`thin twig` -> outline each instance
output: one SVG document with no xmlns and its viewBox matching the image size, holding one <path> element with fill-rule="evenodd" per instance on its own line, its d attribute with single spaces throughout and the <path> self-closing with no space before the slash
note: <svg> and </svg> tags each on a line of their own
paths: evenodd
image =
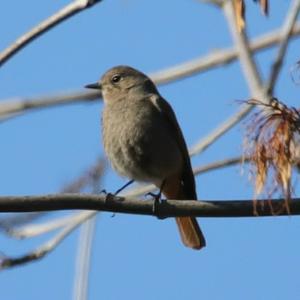
<svg viewBox="0 0 300 300">
<path fill-rule="evenodd" d="M 77 91 L 75 92 L 55 95 L 53 96 L 45 96 L 37 98 L 21 99 L 16 99 L 2 100 L 0 103 L 0 113 L 1 121 L 3 121 L 3 118 L 8 116 L 14 118 L 16 113 L 24 112 L 28 110 L 38 109 L 61 105 L 66 105 L 72 103 L 92 102 L 93 101 L 99 99 L 100 95 L 98 92 L 93 92 Z"/>
<path fill-rule="evenodd" d="M 279 49 L 277 55 L 273 64 L 271 68 L 269 79 L 266 85 L 266 89 L 270 96 L 272 95 L 279 73 L 281 69 L 288 45 L 291 35 L 299 13 L 300 7 L 300 0 L 295 0 L 291 3 L 290 8 L 282 28 L 279 35 L 280 41 Z"/>
<path fill-rule="evenodd" d="M 14 228 L 26 224 L 44 216 L 45 214 L 46 213 L 38 212 L 32 212 L 34 213 L 20 214 L 15 214 L 1 218 L 0 219 L 0 229 L 4 231 L 5 233 L 13 235 L 12 231 L 14 231 Z"/>
<path fill-rule="evenodd" d="M 194 168 L 194 174 L 198 175 L 201 174 L 214 170 L 239 164 L 243 163 L 248 162 L 248 158 L 244 158 L 241 156 L 236 156 L 238 157 L 234 157 L 216 161 L 209 163 L 205 165 Z"/>
<path fill-rule="evenodd" d="M 0 53 L 0 67 L 11 58 L 15 54 L 35 39 L 52 28 L 60 23 L 65 20 L 81 11 L 90 7 L 101 1 L 102 0 L 73 0 L 72 2 L 36 26 L 13 42 L 12 44 Z"/>
<path fill-rule="evenodd" d="M 191 148 L 189 152 L 190 155 L 193 156 L 201 153 L 205 150 L 219 138 L 225 134 L 227 132 L 246 116 L 253 108 L 251 106 L 247 105 L 243 105 L 241 109 L 215 128 L 215 129 L 208 134 L 193 146 Z"/>
<path fill-rule="evenodd" d="M 91 256 L 95 231 L 96 215 L 91 218 L 82 224 L 77 246 L 76 269 L 73 288 L 73 300 L 88 300 L 88 290 L 89 278 L 91 263 Z M 89 185 L 91 186 L 92 190 L 95 194 L 100 192 L 100 184 L 104 169 L 104 163 L 102 159 L 99 159 L 94 165 L 94 167 L 90 168 L 88 172 L 83 175 L 78 181 L 76 182 L 80 184 L 74 185 L 78 190 L 86 180 L 83 178 L 88 178 Z"/>
<path fill-rule="evenodd" d="M 62 193 L 77 193 L 81 192 L 88 187 L 92 187 L 93 192 L 96 193 L 95 186 L 96 185 L 98 186 L 104 173 L 105 163 L 104 159 L 100 158 L 97 158 L 95 162 L 85 171 L 76 179 L 70 183 L 64 186 L 62 190 Z"/>
<path fill-rule="evenodd" d="M 76 267 L 74 284 L 73 289 L 74 294 L 73 295 L 74 300 L 88 300 L 88 287 L 89 277 L 91 262 L 91 257 L 93 241 L 94 237 L 95 229 L 96 218 L 94 217 L 82 224 L 79 238 L 78 243 L 78 250 L 76 260 Z"/>
<path fill-rule="evenodd" d="M 26 238 L 30 238 L 50 232 L 66 226 L 71 223 L 73 223 L 77 220 L 78 221 L 82 221 L 82 217 L 79 215 L 82 213 L 75 213 L 74 215 L 57 218 L 56 218 L 50 221 L 39 224 L 33 224 L 21 227 L 22 228 L 10 228 L 7 233 L 13 237 L 22 239 Z"/>
<path fill-rule="evenodd" d="M 248 39 L 246 35 L 245 31 L 239 31 L 236 25 L 234 6 L 232 1 L 224 1 L 223 9 L 228 22 L 231 33 L 238 52 L 240 61 L 244 75 L 246 81 L 247 81 L 252 98 L 260 99 L 265 102 L 268 102 L 268 97 L 263 87 L 263 84 L 258 70 L 253 58 L 249 45 Z"/>
<path fill-rule="evenodd" d="M 8 268 L 22 264 L 28 263 L 32 261 L 41 259 L 52 251 L 78 226 L 77 220 L 71 223 L 65 227 L 53 238 L 37 248 L 33 251 L 22 256 L 13 258 L 4 256 L 0 257 L 0 269 Z M 81 223 L 90 218 L 91 212 L 85 212 L 85 214 L 81 214 Z"/>
</svg>

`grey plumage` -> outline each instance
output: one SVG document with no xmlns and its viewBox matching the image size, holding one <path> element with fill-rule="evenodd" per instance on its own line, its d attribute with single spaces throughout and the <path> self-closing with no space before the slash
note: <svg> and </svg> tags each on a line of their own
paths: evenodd
<svg viewBox="0 0 300 300">
<path fill-rule="evenodd" d="M 111 69 L 104 74 L 99 83 L 87 86 L 94 88 L 101 88 L 104 101 L 104 108 L 102 116 L 102 132 L 105 151 L 115 170 L 121 175 L 135 180 L 154 183 L 159 188 L 164 181 L 163 192 L 168 199 L 197 199 L 194 177 L 186 144 L 174 112 L 168 102 L 161 97 L 154 84 L 146 75 L 128 66 L 119 66 Z M 176 218 L 184 244 L 192 248 L 199 249 L 205 245 L 205 240 L 195 218 Z"/>
</svg>

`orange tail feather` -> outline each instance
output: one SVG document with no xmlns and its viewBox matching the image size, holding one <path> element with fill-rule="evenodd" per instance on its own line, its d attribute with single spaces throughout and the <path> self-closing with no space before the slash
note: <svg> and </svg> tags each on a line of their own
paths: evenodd
<svg viewBox="0 0 300 300">
<path fill-rule="evenodd" d="M 177 225 L 179 230 L 182 242 L 188 247 L 195 249 L 200 249 L 204 247 L 205 247 L 206 243 L 205 244 L 205 239 L 201 231 L 196 219 L 191 217 L 177 217 L 176 220 Z"/>
<path fill-rule="evenodd" d="M 195 217 L 177 217 L 176 220 L 180 235 L 182 241 L 185 246 L 195 249 L 199 249 L 204 248 L 206 244 L 204 236 Z M 164 183 L 162 191 L 165 196 L 169 199 L 197 199 L 190 197 L 183 195 L 185 194 L 182 187 L 180 179 L 174 175 L 174 178 L 170 178 Z M 192 193 L 195 194 L 195 192 Z"/>
</svg>

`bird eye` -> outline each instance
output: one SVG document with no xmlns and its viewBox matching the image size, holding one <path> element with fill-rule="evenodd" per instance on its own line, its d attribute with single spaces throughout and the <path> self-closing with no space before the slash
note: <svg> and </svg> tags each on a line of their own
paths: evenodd
<svg viewBox="0 0 300 300">
<path fill-rule="evenodd" d="M 116 83 L 120 81 L 121 80 L 121 76 L 119 75 L 114 75 L 114 77 L 113 75 L 111 79 L 113 83 Z"/>
</svg>

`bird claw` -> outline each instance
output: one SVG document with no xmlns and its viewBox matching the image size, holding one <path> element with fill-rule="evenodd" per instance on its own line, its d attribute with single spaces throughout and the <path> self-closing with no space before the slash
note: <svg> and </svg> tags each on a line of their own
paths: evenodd
<svg viewBox="0 0 300 300">
<path fill-rule="evenodd" d="M 110 201 L 122 201 L 125 199 L 122 197 L 117 196 L 117 194 L 115 193 L 107 193 L 104 189 L 105 197 L 105 203 L 108 203 Z M 115 217 L 116 215 L 116 213 L 112 213 L 111 217 Z M 101 192 L 103 192 L 102 190 Z"/>
<path fill-rule="evenodd" d="M 154 202 L 153 201 L 152 211 L 155 216 L 157 216 L 157 218 L 162 219 L 164 218 L 160 217 L 160 212 L 159 207 L 162 202 L 161 195 L 162 194 L 160 190 L 160 192 L 156 194 L 151 192 L 147 193 L 146 196 L 151 196 L 153 198 Z"/>
<path fill-rule="evenodd" d="M 107 195 L 108 194 L 106 190 L 107 189 L 103 189 L 100 191 L 100 195 L 101 194 Z"/>
<path fill-rule="evenodd" d="M 106 189 L 102 189 L 100 192 L 100 194 L 104 194 L 105 196 L 105 203 L 107 203 L 114 195 L 114 194 L 107 192 Z"/>
<path fill-rule="evenodd" d="M 124 199 L 124 197 L 117 196 L 115 193 L 105 193 L 105 201 L 106 203 L 110 201 L 123 201 Z"/>
</svg>

